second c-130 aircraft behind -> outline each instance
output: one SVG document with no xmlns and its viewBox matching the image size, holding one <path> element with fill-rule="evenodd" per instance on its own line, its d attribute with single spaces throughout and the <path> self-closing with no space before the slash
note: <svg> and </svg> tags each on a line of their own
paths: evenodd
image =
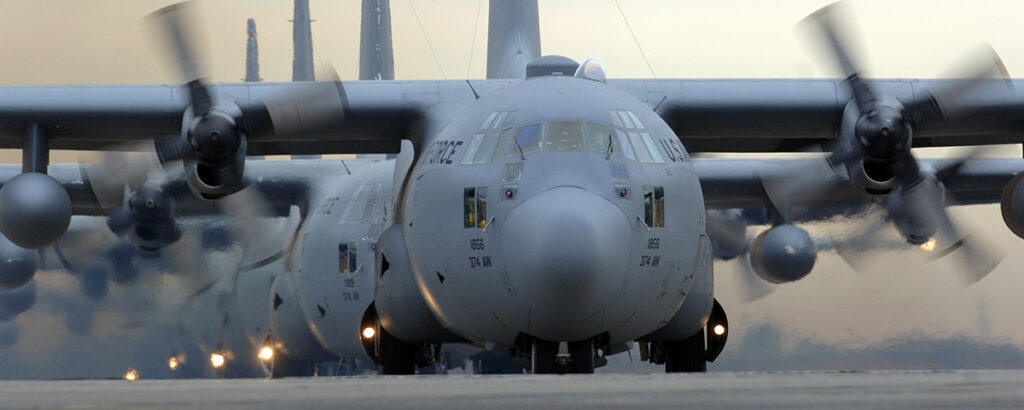
<svg viewBox="0 0 1024 410">
<path fill-rule="evenodd" d="M 879 207 L 910 244 L 932 241 L 979 262 L 980 250 L 965 239 L 946 214 L 946 205 L 1002 202 L 1005 223 L 1024 237 L 1024 159 L 918 160 L 911 148 L 1019 142 L 1024 101 L 1006 90 L 1019 82 L 1001 79 L 998 59 L 965 80 L 862 80 L 834 27 L 832 6 L 814 14 L 847 77 L 843 80 L 608 80 L 600 60 L 529 56 L 540 48 L 536 2 L 493 2 L 491 14 L 516 16 L 492 28 L 514 42 L 505 58 L 494 59 L 511 80 L 204 84 L 195 70 L 180 5 L 160 11 L 157 20 L 166 22 L 187 86 L 0 87 L 0 134 L 25 136 L 0 140 L 0 146 L 24 148 L 27 173 L 9 180 L 0 193 L 0 229 L 12 242 L 31 248 L 53 243 L 63 232 L 59 224 L 44 224 L 70 213 L 96 213 L 122 202 L 108 197 L 134 187 L 131 172 L 115 171 L 104 177 L 51 179 L 38 175 L 47 148 L 82 149 L 145 138 L 154 138 L 160 164 L 183 164 L 185 182 L 197 198 L 224 202 L 250 184 L 266 193 L 274 209 L 299 205 L 302 220 L 289 248 L 303 256 L 285 260 L 314 336 L 336 355 L 358 346 L 383 374 L 407 374 L 442 354 L 441 344 L 464 343 L 512 357 L 532 373 L 589 372 L 639 341 L 642 359 L 664 364 L 668 372 L 701 371 L 722 352 L 729 330 L 724 310 L 714 299 L 713 255 L 732 242 L 731 254 L 749 253 L 757 279 L 777 283 L 799 280 L 812 270 L 818 248 L 807 232 L 793 225 L 813 216 Z M 295 173 L 319 171 L 245 161 L 245 155 L 397 153 L 397 158 L 368 166 L 360 183 L 313 189 Z M 331 303 L 354 276 L 321 276 L 365 272 L 367 247 L 374 254 L 372 302 L 360 293 L 361 315 L 334 318 Z M 824 142 L 832 149 L 827 158 L 780 160 L 693 159 L 687 151 L 787 152 Z M 744 238 L 746 213 L 734 210 L 763 210 L 771 227 L 747 246 Z M 209 212 L 210 207 L 194 198 L 177 198 L 177 214 Z M 349 241 L 353 233 L 321 228 L 335 224 L 366 230 L 365 241 Z M 993 263 L 976 263 L 967 270 L 968 283 L 991 271 Z"/>
</svg>

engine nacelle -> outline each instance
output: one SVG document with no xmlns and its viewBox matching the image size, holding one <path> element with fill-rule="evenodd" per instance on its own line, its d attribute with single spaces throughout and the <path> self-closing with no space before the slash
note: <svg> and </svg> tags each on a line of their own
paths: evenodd
<svg viewBox="0 0 1024 410">
<path fill-rule="evenodd" d="M 20 287 L 31 281 L 38 267 L 37 252 L 17 246 L 2 235 L 0 235 L 0 289 L 12 289 Z"/>
<path fill-rule="evenodd" d="M 18 175 L 6 183 L 0 190 L 0 232 L 18 246 L 29 249 L 39 249 L 53 244 L 65 233 L 70 223 L 72 209 L 69 195 L 60 183 L 46 174 L 31 172 Z"/>
<path fill-rule="evenodd" d="M 209 200 L 217 200 L 242 190 L 245 186 L 243 178 L 246 155 L 245 154 L 245 143 L 243 139 L 241 148 L 230 158 L 218 163 L 210 164 L 194 161 L 185 161 L 185 170 L 186 180 L 191 191 L 201 198 Z"/>
<path fill-rule="evenodd" d="M 1024 239 L 1024 182 L 1024 172 L 1016 175 L 1008 182 L 1003 191 L 1000 205 L 1002 217 L 1008 229 L 1020 238 Z"/>
<path fill-rule="evenodd" d="M 405 248 L 400 225 L 393 225 L 382 233 L 378 242 L 375 263 L 375 309 L 381 326 L 397 339 L 407 342 L 428 342 L 433 343 L 462 341 L 463 339 L 451 333 L 443 327 L 423 299 L 411 270 L 407 252 Z"/>
<path fill-rule="evenodd" d="M 727 210 L 707 210 L 706 215 L 706 229 L 711 242 L 714 257 L 723 260 L 731 260 L 743 254 L 747 247 L 746 233 L 748 224 L 740 209 L 729 209 Z"/>
<path fill-rule="evenodd" d="M 849 178 L 853 186 L 862 192 L 873 197 L 883 197 L 889 195 L 895 190 L 897 183 L 894 172 L 890 164 L 866 160 L 861 160 L 853 163 L 847 167 Z"/>
<path fill-rule="evenodd" d="M 785 224 L 776 226 L 758 235 L 751 246 L 750 259 L 751 265 L 757 275 L 768 282 L 779 284 L 799 280 L 806 276 L 812 270 L 816 260 L 817 249 L 813 240 L 805 230 L 792 225 Z"/>
</svg>

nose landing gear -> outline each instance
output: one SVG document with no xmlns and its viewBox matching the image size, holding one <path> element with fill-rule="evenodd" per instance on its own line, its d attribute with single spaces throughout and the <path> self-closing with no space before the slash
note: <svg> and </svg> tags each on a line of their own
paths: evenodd
<svg viewBox="0 0 1024 410">
<path fill-rule="evenodd" d="M 572 342 L 554 342 L 526 336 L 521 338 L 521 345 L 528 345 L 528 349 L 521 349 L 520 352 L 528 352 L 529 356 L 530 370 L 535 374 L 590 374 L 594 372 L 597 362 L 594 339 Z"/>
</svg>

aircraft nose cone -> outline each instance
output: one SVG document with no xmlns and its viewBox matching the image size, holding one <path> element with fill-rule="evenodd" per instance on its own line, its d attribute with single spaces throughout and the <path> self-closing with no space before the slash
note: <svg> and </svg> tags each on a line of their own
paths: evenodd
<svg viewBox="0 0 1024 410">
<path fill-rule="evenodd" d="M 598 316 L 606 303 L 611 302 L 620 291 L 630 252 L 630 226 L 625 214 L 609 200 L 579 188 L 559 187 L 542 193 L 525 201 L 511 212 L 502 230 L 502 240 L 510 278 L 518 293 L 531 308 L 534 325 L 544 326 L 544 322 L 551 326 L 564 328 L 566 323 Z M 576 340 L 555 338 L 549 340 Z"/>
</svg>

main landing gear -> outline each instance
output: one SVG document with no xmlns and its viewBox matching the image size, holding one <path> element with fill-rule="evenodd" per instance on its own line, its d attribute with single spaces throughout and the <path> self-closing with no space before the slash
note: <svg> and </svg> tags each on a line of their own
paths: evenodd
<svg viewBox="0 0 1024 410">
<path fill-rule="evenodd" d="M 707 368 L 707 362 L 713 362 L 723 350 L 728 334 L 728 323 L 724 310 L 715 299 L 707 325 L 695 334 L 685 339 L 672 341 L 640 341 L 640 355 L 642 360 L 665 365 L 666 373 L 683 373 L 706 372 Z"/>
</svg>

